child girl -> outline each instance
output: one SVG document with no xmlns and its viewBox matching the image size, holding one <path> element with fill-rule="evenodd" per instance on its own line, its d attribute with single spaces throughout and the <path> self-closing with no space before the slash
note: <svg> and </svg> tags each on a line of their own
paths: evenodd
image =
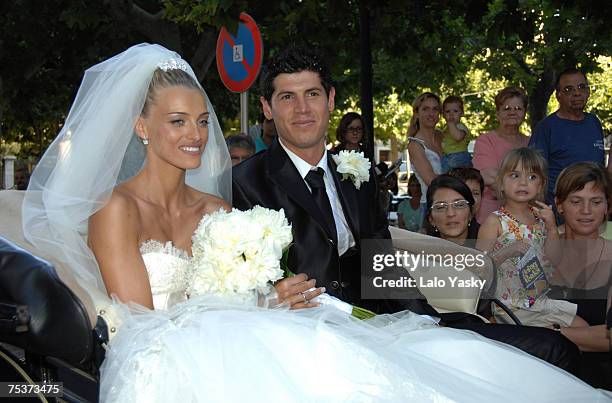
<svg viewBox="0 0 612 403">
<path fill-rule="evenodd" d="M 511 308 L 524 325 L 550 327 L 558 330 L 560 326 L 566 327 L 587 326 L 586 322 L 576 315 L 577 306 L 567 301 L 550 299 L 545 295 L 548 290 L 548 282 L 552 271 L 544 253 L 551 255 L 558 243 L 559 237 L 552 207 L 542 203 L 546 186 L 546 163 L 542 156 L 535 150 L 527 148 L 518 148 L 508 152 L 503 159 L 497 178 L 498 197 L 502 202 L 502 207 L 489 215 L 480 228 L 476 248 L 489 253 L 497 268 L 497 285 L 495 297 Z M 497 308 L 494 312 L 496 320 L 501 323 L 511 323 L 509 317 Z M 533 258 L 521 259 L 532 246 L 534 249 Z"/>
</svg>

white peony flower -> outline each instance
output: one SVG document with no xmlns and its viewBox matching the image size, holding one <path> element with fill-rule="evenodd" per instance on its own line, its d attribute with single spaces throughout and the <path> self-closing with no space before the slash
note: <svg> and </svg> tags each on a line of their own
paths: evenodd
<svg viewBox="0 0 612 403">
<path fill-rule="evenodd" d="M 192 248 L 193 256 L 190 262 L 190 284 L 188 292 L 192 296 L 211 294 L 226 296 L 244 296 L 252 293 L 256 290 L 266 288 L 268 284 L 283 277 L 283 271 L 280 266 L 280 260 L 283 252 L 292 242 L 291 228 L 282 210 L 276 211 L 258 206 L 248 211 L 234 210 L 228 213 L 222 210 L 203 217 L 192 237 Z"/>
<path fill-rule="evenodd" d="M 369 181 L 369 177 L 370 161 L 364 156 L 363 152 L 348 151 L 344 150 L 337 155 L 332 155 L 333 158 L 337 165 L 337 172 L 341 174 L 343 180 L 350 179 L 352 180 L 356 188 L 359 189 L 362 182 L 366 182 Z"/>
</svg>

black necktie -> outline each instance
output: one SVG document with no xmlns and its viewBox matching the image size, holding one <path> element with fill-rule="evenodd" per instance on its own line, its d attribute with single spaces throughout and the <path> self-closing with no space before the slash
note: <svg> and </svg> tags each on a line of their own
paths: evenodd
<svg viewBox="0 0 612 403">
<path fill-rule="evenodd" d="M 328 228 L 333 237 L 334 242 L 337 243 L 337 236 L 335 223 L 331 204 L 326 192 L 324 180 L 324 170 L 320 167 L 315 170 L 310 170 L 305 179 L 310 187 L 315 203 L 320 210 Z"/>
</svg>

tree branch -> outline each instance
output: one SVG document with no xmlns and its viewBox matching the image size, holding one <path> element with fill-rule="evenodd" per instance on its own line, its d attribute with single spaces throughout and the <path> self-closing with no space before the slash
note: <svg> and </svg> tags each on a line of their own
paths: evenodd
<svg viewBox="0 0 612 403">
<path fill-rule="evenodd" d="M 38 54 L 36 58 L 36 61 L 30 64 L 23 73 L 23 77 L 27 80 L 31 79 L 35 74 L 39 73 L 41 68 L 44 66 L 46 62 L 45 58 Z"/>
<path fill-rule="evenodd" d="M 111 12 L 120 20 L 129 25 L 153 43 L 158 43 L 179 53 L 182 53 L 181 39 L 179 29 L 176 23 L 168 21 L 163 18 L 164 14 L 162 10 L 154 14 L 148 12 L 136 4 L 131 0 L 105 0 L 105 3 L 110 6 Z"/>
<path fill-rule="evenodd" d="M 5 104 L 6 106 L 5 102 L 0 102 L 0 131 L 2 128 L 2 123 L 4 114 Z M 0 99 L 5 100 L 3 91 L 4 89 L 3 84 L 3 80 L 1 76 L 0 77 Z"/>
<path fill-rule="evenodd" d="M 524 72 L 533 77 L 537 77 L 539 75 L 535 72 L 531 68 L 522 58 L 515 54 L 513 54 L 512 58 Z"/>
<path fill-rule="evenodd" d="M 217 34 L 216 30 L 211 27 L 206 27 L 203 32 L 199 43 L 192 60 L 192 67 L 199 81 L 202 82 L 215 57 L 215 54 Z"/>
</svg>

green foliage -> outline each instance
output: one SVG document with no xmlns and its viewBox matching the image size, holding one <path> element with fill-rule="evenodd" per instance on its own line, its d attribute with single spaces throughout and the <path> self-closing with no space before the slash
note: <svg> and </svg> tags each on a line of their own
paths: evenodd
<svg viewBox="0 0 612 403">
<path fill-rule="evenodd" d="M 611 106 L 612 100 L 612 57 L 608 56 L 600 56 L 597 60 L 601 71 L 593 73 L 589 75 L 589 80 L 592 85 L 591 96 L 587 108 L 588 111 L 594 113 L 601 121 L 604 130 L 608 135 L 612 133 L 612 110 Z"/>
<path fill-rule="evenodd" d="M 181 0 L 177 1 L 169 0 L 163 0 L 164 16 L 170 20 L 185 25 L 195 27 L 198 32 L 202 32 L 206 26 L 211 26 L 217 28 L 223 26 L 227 26 L 233 32 L 237 28 L 240 11 L 245 10 L 247 5 L 247 1 L 219 0 Z"/>
<path fill-rule="evenodd" d="M 522 86 L 530 96 L 530 112 L 528 120 L 532 126 L 545 115 L 547 101 L 551 93 L 555 74 L 568 66 L 578 65 L 590 72 L 596 68 L 597 54 L 609 54 L 612 49 L 612 32 L 606 17 L 610 8 L 608 4 L 585 1 L 562 2 L 553 0 L 493 1 L 473 1 L 439 4 L 435 3 L 387 1 L 378 4 L 379 10 L 372 23 L 375 93 L 378 98 L 386 96 L 395 88 L 401 100 L 409 103 L 426 87 L 439 94 L 479 94 L 466 97 L 466 119 L 480 132 L 495 126 L 496 122 L 492 99 L 496 91 L 506 85 Z M 472 78 L 474 70 L 482 72 L 479 81 Z"/>
<path fill-rule="evenodd" d="M 264 41 L 264 60 L 291 42 L 306 40 L 324 50 L 336 81 L 336 110 L 332 115 L 329 133 L 333 140 L 339 118 L 349 110 L 359 110 L 360 66 L 360 5 L 369 11 L 374 81 L 375 137 L 382 140 L 395 139 L 402 146 L 412 110 L 409 104 L 426 88 L 441 95 L 462 95 L 466 104 L 464 121 L 475 135 L 497 126 L 493 98 L 498 90 L 507 85 L 523 86 L 530 96 L 530 123 L 535 124 L 555 102 L 552 87 L 555 73 L 570 65 L 577 65 L 587 70 L 594 87 L 588 108 L 599 116 L 608 132 L 612 130 L 612 118 L 610 109 L 611 81 L 612 26 L 609 22 L 611 2 L 540 0 L 469 0 L 462 2 L 436 2 L 392 0 L 349 0 L 341 2 L 328 0 L 274 0 L 265 2 L 250 0 L 107 0 L 50 0 L 43 2 L 16 0 L 0 3 L 0 51 L 6 56 L 0 66 L 0 128 L 3 139 L 23 143 L 21 154 L 39 155 L 57 133 L 73 99 L 84 69 L 136 43 L 152 40 L 132 23 L 134 15 L 124 10 L 132 3 L 154 18 L 161 17 L 163 27 L 176 34 L 170 42 L 189 60 L 196 53 L 204 38 L 213 38 L 222 24 L 234 32 L 240 12 L 246 11 L 258 22 Z M 227 132 L 238 132 L 239 96 L 225 90 L 213 66 L 203 77 L 203 83 Z M 255 123 L 261 107 L 257 88 L 252 88 L 249 97 L 251 123 Z"/>
<path fill-rule="evenodd" d="M 496 0 L 489 4 L 489 8 L 482 20 L 482 28 L 487 33 L 481 40 L 481 46 L 489 51 L 486 58 L 477 61 L 476 67 L 487 70 L 494 76 L 505 78 L 510 83 L 525 88 L 530 98 L 530 122 L 532 127 L 545 115 L 547 102 L 553 90 L 555 77 L 557 73 L 570 66 L 579 66 L 587 71 L 592 71 L 597 68 L 597 55 L 602 54 L 609 54 L 612 49 L 612 33 L 607 16 L 611 5 L 603 3 L 596 4 L 588 1 L 565 2 L 550 0 L 526 0 L 515 2 Z"/>
<path fill-rule="evenodd" d="M 112 24 L 109 16 L 105 14 L 102 5 L 95 1 L 49 0 L 41 3 L 24 0 L 17 0 L 12 2 L 2 2 L 0 6 L 0 26 L 2 30 L 1 52 L 10 57 L 4 57 L 0 66 L 0 129 L 4 139 L 28 144 L 20 153 L 31 152 L 34 157 L 39 156 L 59 130 L 85 68 L 124 47 L 127 40 L 125 32 Z"/>
<path fill-rule="evenodd" d="M 411 104 L 401 101 L 397 92 L 393 91 L 392 93 L 379 99 L 375 99 L 374 105 L 375 109 L 375 119 L 374 123 L 376 138 L 383 140 L 394 138 L 403 147 L 407 146 L 406 141 L 406 135 L 412 113 L 412 109 Z"/>
<path fill-rule="evenodd" d="M 21 148 L 21 144 L 17 142 L 7 142 L 3 140 L 0 140 L 0 159 L 6 156 L 15 156 L 19 155 Z"/>
</svg>

